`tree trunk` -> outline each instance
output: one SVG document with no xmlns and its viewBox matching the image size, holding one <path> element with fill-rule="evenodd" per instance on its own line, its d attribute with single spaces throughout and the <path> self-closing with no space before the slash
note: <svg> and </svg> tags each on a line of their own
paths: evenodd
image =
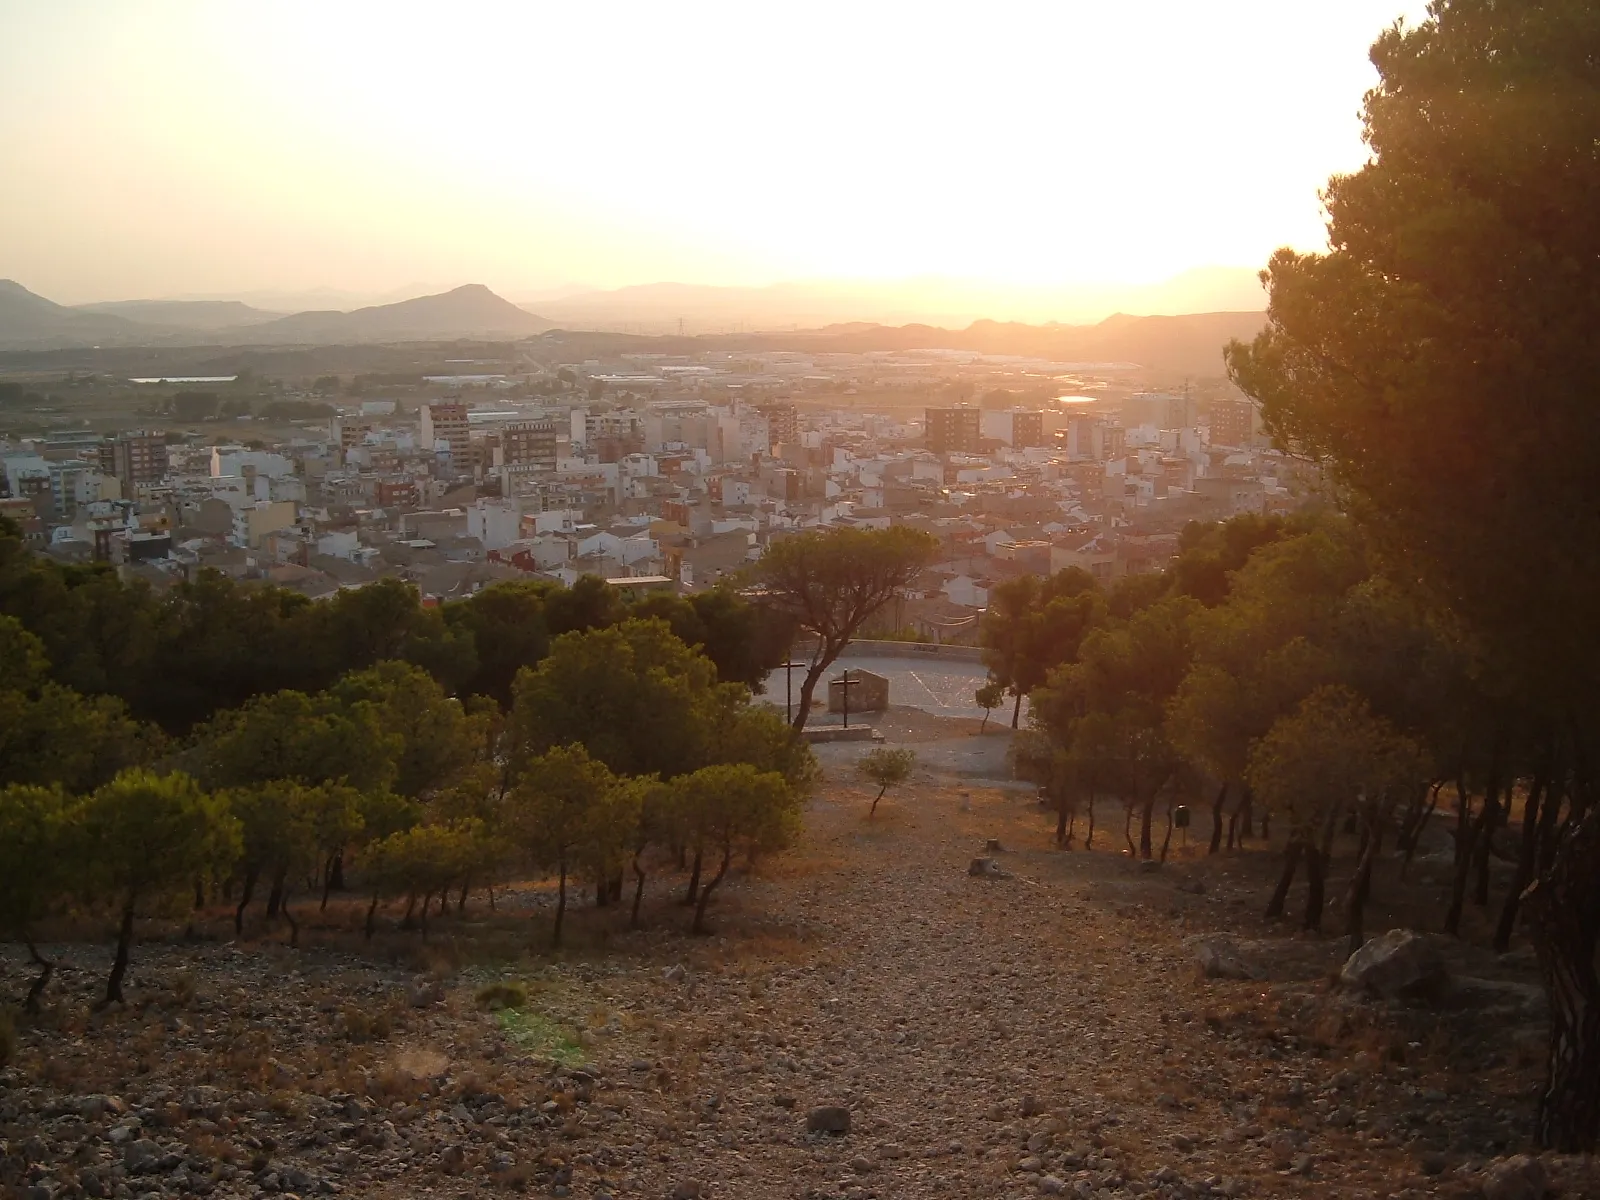
<svg viewBox="0 0 1600 1200">
<path fill-rule="evenodd" d="M 274 876 L 268 899 L 266 915 L 269 920 L 278 918 L 282 903 L 287 871 L 281 870 Z"/>
<path fill-rule="evenodd" d="M 690 879 L 684 901 L 684 905 L 694 905 L 697 901 L 700 889 L 700 883 L 703 861 L 703 846 L 696 846 Z"/>
<path fill-rule="evenodd" d="M 1430 790 L 1426 804 L 1405 835 L 1404 850 L 1400 873 L 1401 881 L 1405 880 L 1408 870 L 1421 839 L 1428 827 L 1436 808 L 1438 795 L 1442 784 L 1435 784 Z"/>
<path fill-rule="evenodd" d="M 1475 905 L 1486 908 L 1489 901 L 1491 849 L 1495 833 L 1500 825 L 1507 822 L 1512 798 L 1512 787 L 1507 786 L 1503 800 L 1497 796 L 1492 804 L 1486 800 L 1483 830 L 1474 845 L 1474 859 L 1475 885 L 1472 899 Z"/>
<path fill-rule="evenodd" d="M 1020 706 L 1023 695 L 1021 692 L 1016 692 L 1011 720 L 1011 728 L 1014 730 L 1019 728 L 1020 712 Z"/>
<path fill-rule="evenodd" d="M 1088 806 L 1087 810 L 1088 822 L 1085 846 L 1086 851 L 1091 851 L 1095 825 L 1095 793 L 1091 790 L 1088 795 Z"/>
<path fill-rule="evenodd" d="M 869 819 L 875 816 L 875 812 L 879 802 L 887 790 L 887 785 L 883 785 L 874 800 L 869 810 Z"/>
<path fill-rule="evenodd" d="M 415 920 L 414 916 L 416 903 L 416 893 L 413 891 L 408 894 L 407 901 L 407 906 L 400 925 L 402 930 L 409 931 L 415 927 Z"/>
<path fill-rule="evenodd" d="M 1070 845 L 1068 793 L 1066 787 L 1061 787 L 1057 801 L 1057 813 L 1056 842 L 1059 847 L 1065 847 Z M 1073 815 L 1075 825 L 1075 811 Z"/>
<path fill-rule="evenodd" d="M 1379 838 L 1369 819 L 1365 842 L 1346 895 L 1347 954 L 1355 954 L 1364 943 L 1364 907 L 1370 892 L 1370 885 L 1373 866 L 1378 852 Z"/>
<path fill-rule="evenodd" d="M 1264 915 L 1268 919 L 1281 918 L 1284 913 L 1288 894 L 1305 848 L 1300 838 L 1292 838 L 1285 849 L 1284 864 L 1279 880 L 1275 887 Z"/>
<path fill-rule="evenodd" d="M 1551 1021 L 1546 1083 L 1539 1099 L 1535 1138 L 1542 1147 L 1566 1153 L 1592 1153 L 1600 1142 L 1600 984 L 1595 967 L 1596 940 L 1600 927 L 1600 813 L 1591 813 L 1581 820 L 1560 848 L 1550 871 L 1525 898 L 1529 924 L 1549 998 Z"/>
<path fill-rule="evenodd" d="M 463 881 L 457 901 L 457 916 L 463 915 L 469 892 L 470 885 L 470 881 Z"/>
<path fill-rule="evenodd" d="M 803 680 L 796 713 L 791 727 L 797 734 L 804 729 L 808 720 L 815 691 L 825 672 L 836 660 L 848 642 L 840 642 L 837 646 L 824 642 L 820 648 L 818 658 L 810 665 Z"/>
<path fill-rule="evenodd" d="M 341 847 L 332 856 L 329 874 L 328 887 L 332 890 L 343 891 L 347 889 L 344 878 L 344 853 Z"/>
<path fill-rule="evenodd" d="M 1125 839 L 1130 856 L 1137 855 L 1137 848 L 1132 837 L 1132 827 L 1134 815 L 1133 807 L 1125 805 Z"/>
<path fill-rule="evenodd" d="M 1174 824 L 1173 806 L 1169 799 L 1166 811 L 1166 827 L 1164 837 L 1159 854 L 1159 860 L 1164 864 L 1167 860 Z"/>
<path fill-rule="evenodd" d="M 609 890 L 608 881 L 603 870 L 597 873 L 596 879 L 595 908 L 603 908 L 607 905 L 609 898 Z"/>
<path fill-rule="evenodd" d="M 371 939 L 375 930 L 375 917 L 379 902 L 379 898 L 375 893 L 371 899 L 366 915 L 364 926 L 364 935 L 367 940 Z"/>
<path fill-rule="evenodd" d="M 1513 880 L 1502 907 L 1493 941 L 1493 948 L 1496 953 L 1506 953 L 1510 947 L 1522 894 L 1533 879 L 1537 853 L 1541 803 L 1546 803 L 1546 782 L 1543 776 L 1535 775 L 1524 807 L 1519 848 L 1519 855 Z"/>
<path fill-rule="evenodd" d="M 553 947 L 559 948 L 561 944 L 562 930 L 567 900 L 567 862 L 563 857 L 559 863 L 558 903 L 554 923 L 552 942 Z"/>
<path fill-rule="evenodd" d="M 423 894 L 419 913 L 417 926 L 423 939 L 426 940 L 428 927 L 428 917 L 434 892 L 430 890 Z"/>
<path fill-rule="evenodd" d="M 336 856 L 331 856 L 324 864 L 322 875 L 322 883 L 319 907 L 319 912 L 325 912 L 328 904 L 332 887 Z"/>
<path fill-rule="evenodd" d="M 1555 773 L 1548 786 L 1548 793 L 1540 816 L 1538 852 L 1535 878 L 1541 878 L 1548 874 L 1553 864 L 1559 843 L 1560 815 L 1562 800 L 1566 790 L 1562 774 Z"/>
<path fill-rule="evenodd" d="M 1270 845 L 1271 836 L 1270 829 L 1271 813 L 1270 809 L 1261 814 L 1260 839 Z M 1247 803 L 1247 815 L 1243 826 L 1244 834 L 1254 836 L 1251 832 L 1251 822 Z"/>
<path fill-rule="evenodd" d="M 1216 855 L 1221 849 L 1224 823 L 1223 816 L 1228 787 L 1225 780 L 1219 787 L 1213 806 L 1213 827 L 1208 849 L 1208 855 Z M 1232 845 L 1232 828 L 1230 823 L 1229 830 L 1229 849 Z"/>
<path fill-rule="evenodd" d="M 1308 877 L 1308 888 L 1303 923 L 1304 930 L 1320 932 L 1325 898 L 1326 872 L 1328 857 L 1321 847 L 1313 845 L 1307 847 L 1306 854 Z"/>
<path fill-rule="evenodd" d="M 254 891 L 259 878 L 259 868 L 252 866 L 247 869 L 243 881 L 241 895 L 236 907 L 234 924 L 236 937 L 242 936 L 242 926 L 243 916 L 253 896 Z"/>
<path fill-rule="evenodd" d="M 23 1006 L 23 1011 L 30 1016 L 36 1016 L 40 1011 L 40 999 L 53 973 L 56 964 L 42 957 L 31 937 L 26 937 L 25 942 L 31 963 L 42 968 L 41 972 L 30 987 Z"/>
<path fill-rule="evenodd" d="M 633 860 L 633 868 L 636 878 L 636 884 L 630 920 L 630 928 L 636 929 L 640 928 L 640 915 L 642 899 L 644 892 L 646 880 L 646 874 L 640 863 L 640 854 L 636 853 Z"/>
<path fill-rule="evenodd" d="M 113 1003 L 122 1003 L 124 999 L 122 985 L 127 970 L 134 926 L 135 900 L 131 896 L 125 905 L 121 918 L 115 955 L 102 1006 L 108 1006 Z"/>
<path fill-rule="evenodd" d="M 713 893 L 725 876 L 729 868 L 732 852 L 731 843 L 725 843 L 719 868 L 715 875 L 705 886 L 701 892 L 692 929 L 693 934 L 704 934 L 706 930 L 704 924 L 706 908 Z"/>
<path fill-rule="evenodd" d="M 1454 782 L 1457 798 L 1456 831 L 1454 861 L 1458 867 L 1469 846 L 1472 817 L 1471 802 L 1462 778 L 1458 777 Z"/>
<path fill-rule="evenodd" d="M 624 882 L 624 868 L 619 866 L 615 874 L 609 882 L 609 900 L 614 903 L 620 903 L 622 898 Z"/>
<path fill-rule="evenodd" d="M 1153 811 L 1155 800 L 1151 797 L 1142 803 L 1140 815 L 1140 839 L 1139 854 L 1142 859 L 1150 859 L 1152 855 L 1152 827 Z"/>
<path fill-rule="evenodd" d="M 290 904 L 286 898 L 281 907 L 282 916 L 289 925 L 291 931 L 290 948 L 298 948 L 298 941 L 300 929 L 299 924 L 293 916 Z"/>
<path fill-rule="evenodd" d="M 193 907 L 195 911 L 200 911 L 205 908 L 206 902 L 203 879 L 197 876 L 194 882 L 194 902 Z"/>
<path fill-rule="evenodd" d="M 1495 806 L 1494 794 L 1499 782 L 1491 777 L 1488 793 L 1476 819 L 1467 823 L 1463 841 L 1463 835 L 1458 834 L 1456 853 L 1456 865 L 1451 898 L 1444 925 L 1444 931 L 1449 935 L 1458 936 L 1469 882 L 1474 861 L 1474 849 L 1480 839 L 1485 837 L 1487 823 Z M 1468 804 L 1463 794 L 1462 805 Z M 1458 830 L 1462 827 L 1458 817 Z"/>
</svg>

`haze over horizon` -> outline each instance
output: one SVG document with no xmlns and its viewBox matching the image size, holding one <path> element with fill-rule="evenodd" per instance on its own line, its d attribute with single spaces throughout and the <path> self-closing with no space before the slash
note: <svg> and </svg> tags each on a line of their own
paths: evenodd
<svg viewBox="0 0 1600 1200">
<path fill-rule="evenodd" d="M 448 24 L 393 6 L 179 0 L 118 6 L 0 0 L 0 134 L 16 186 L 0 194 L 0 274 L 67 305 L 159 297 L 346 296 L 350 307 L 481 282 L 518 302 L 668 281 L 697 286 L 943 292 L 928 315 L 982 313 L 1002 319 L 1093 320 L 1171 278 L 1260 267 L 1279 244 L 1314 250 L 1324 243 L 1317 188 L 1365 160 L 1357 110 L 1374 78 L 1365 49 L 1387 24 L 1421 6 L 1388 0 L 1309 7 L 1238 0 L 1200 10 L 1168 1 L 1112 10 L 1086 4 L 990 6 L 980 18 L 887 4 L 861 9 L 592 6 L 555 10 L 486 1 L 453 7 Z"/>
</svg>

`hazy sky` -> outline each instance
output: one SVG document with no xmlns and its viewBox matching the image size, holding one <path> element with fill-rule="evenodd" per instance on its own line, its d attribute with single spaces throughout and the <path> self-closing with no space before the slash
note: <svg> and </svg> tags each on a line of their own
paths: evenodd
<svg viewBox="0 0 1600 1200">
<path fill-rule="evenodd" d="M 1318 190 L 1329 174 L 1363 161 L 1357 110 L 1374 78 L 1366 47 L 1394 17 L 1421 9 L 1405 0 L 1212 0 L 854 3 L 779 0 L 665 3 L 276 0 L 0 0 L 0 274 L 63 302 L 324 285 L 364 291 L 476 281 L 513 294 L 574 281 L 603 287 L 660 280 L 751 284 L 798 278 L 944 275 L 1032 283 L 1153 280 L 1199 265 L 1259 265 L 1278 244 L 1322 244 Z"/>
</svg>

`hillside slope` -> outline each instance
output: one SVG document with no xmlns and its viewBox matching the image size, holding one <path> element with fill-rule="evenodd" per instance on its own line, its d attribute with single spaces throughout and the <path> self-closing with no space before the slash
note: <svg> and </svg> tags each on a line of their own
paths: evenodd
<svg viewBox="0 0 1600 1200">
<path fill-rule="evenodd" d="M 346 313 L 332 311 L 299 313 L 242 330 L 241 340 L 253 343 L 274 342 L 322 343 L 415 340 L 476 337 L 523 337 L 541 333 L 553 327 L 551 322 L 509 303 L 481 284 L 468 284 L 447 292 L 391 304 L 365 307 Z"/>
</svg>

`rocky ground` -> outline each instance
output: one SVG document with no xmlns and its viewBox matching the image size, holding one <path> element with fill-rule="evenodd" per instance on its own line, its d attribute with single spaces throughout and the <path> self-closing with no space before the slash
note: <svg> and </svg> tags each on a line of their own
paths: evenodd
<svg viewBox="0 0 1600 1200">
<path fill-rule="evenodd" d="M 1334 985 L 1342 940 L 1296 938 L 1257 919 L 1271 862 L 1264 855 L 1184 856 L 1150 870 L 1115 852 L 1122 821 L 1101 827 L 1095 854 L 1051 848 L 1052 823 L 1027 792 L 952 773 L 964 763 L 993 763 L 992 745 L 966 756 L 973 729 L 901 717 L 890 734 L 926 750 L 935 768 L 884 801 L 873 821 L 848 769 L 860 746 L 825 747 L 831 782 L 811 807 L 804 845 L 726 886 L 708 939 L 686 938 L 687 914 L 660 890 L 644 932 L 624 933 L 625 911 L 585 910 L 574 923 L 575 946 L 557 958 L 544 952 L 546 892 L 529 888 L 430 922 L 429 939 L 391 931 L 363 944 L 356 905 L 309 921 L 304 950 L 288 951 L 269 928 L 236 945 L 224 916 L 137 947 L 127 1007 L 92 1011 L 110 956 L 103 945 L 52 944 L 62 963 L 41 1021 L 21 1024 L 13 1065 L 0 1072 L 0 1188 L 18 1196 L 482 1196 L 500 1189 L 561 1196 L 766 1198 L 1464 1196 L 1600 1195 L 1600 1184 L 1580 1160 L 1521 1160 L 1541 1054 L 1542 1017 L 1524 953 L 1499 962 L 1466 947 L 1449 948 L 1450 992 L 1423 1007 L 1370 999 Z M 1237 979 L 1205 978 L 1196 966 L 1197 938 L 1223 930 Z M 23 955 L 5 947 L 0 993 L 20 997 L 30 976 Z M 979 853 L 994 869 L 968 874 Z"/>
</svg>

